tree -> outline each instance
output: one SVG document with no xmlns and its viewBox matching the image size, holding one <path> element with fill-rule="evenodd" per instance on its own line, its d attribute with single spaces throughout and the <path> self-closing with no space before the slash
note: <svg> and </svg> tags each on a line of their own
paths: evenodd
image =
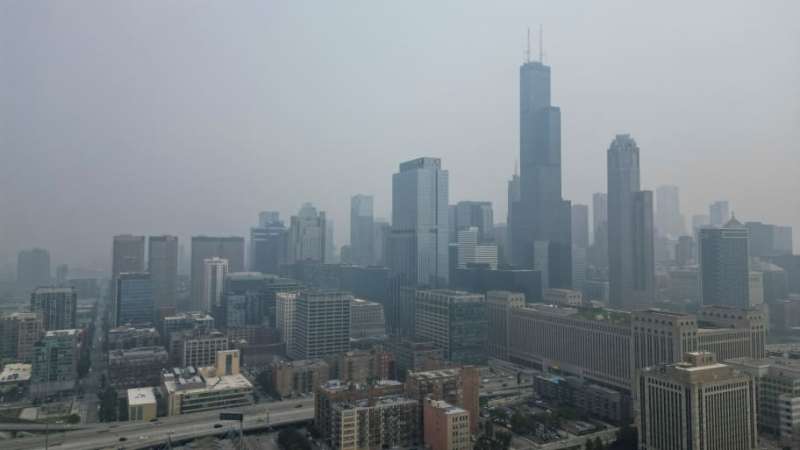
<svg viewBox="0 0 800 450">
<path fill-rule="evenodd" d="M 311 446 L 304 434 L 297 430 L 292 428 L 288 428 L 280 431 L 278 435 L 278 444 L 282 450 L 311 450 Z"/>
</svg>

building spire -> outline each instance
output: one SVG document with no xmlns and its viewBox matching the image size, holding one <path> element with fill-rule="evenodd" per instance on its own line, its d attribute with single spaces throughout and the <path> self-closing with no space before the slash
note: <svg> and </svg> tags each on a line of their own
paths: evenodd
<svg viewBox="0 0 800 450">
<path fill-rule="evenodd" d="M 526 53 L 525 62 L 528 63 L 531 61 L 531 52 L 530 31 L 530 27 L 528 27 L 527 32 L 527 46 Z"/>
<path fill-rule="evenodd" d="M 543 60 L 543 27 L 540 23 L 539 32 L 539 61 L 542 65 L 544 63 Z"/>
</svg>

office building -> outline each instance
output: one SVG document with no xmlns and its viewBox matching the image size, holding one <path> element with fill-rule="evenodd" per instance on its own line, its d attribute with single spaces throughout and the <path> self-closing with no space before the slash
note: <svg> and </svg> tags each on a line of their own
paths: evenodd
<svg viewBox="0 0 800 450">
<path fill-rule="evenodd" d="M 520 182 L 520 199 L 513 207 L 513 215 L 511 224 L 513 245 L 513 265 L 517 267 L 533 268 L 535 255 L 534 242 L 548 242 L 549 248 L 547 279 L 542 280 L 547 287 L 568 288 L 572 286 L 571 241 L 571 203 L 562 198 L 561 137 L 561 118 L 560 109 L 551 103 L 551 69 L 540 61 L 527 59 L 520 68 L 520 161 L 521 165 Z"/>
<path fill-rule="evenodd" d="M 114 302 L 112 310 L 113 326 L 129 325 L 140 326 L 147 326 L 154 323 L 154 301 L 152 281 L 150 274 L 146 273 L 120 273 L 115 280 L 115 289 Z"/>
<path fill-rule="evenodd" d="M 651 303 L 655 300 L 655 267 L 652 198 L 652 191 L 640 191 L 639 149 L 635 141 L 628 135 L 617 135 L 608 150 L 608 246 L 609 262 L 610 306 L 617 308 L 630 308 Z"/>
<path fill-rule="evenodd" d="M 543 294 L 545 303 L 562 306 L 570 306 L 574 307 L 581 306 L 583 302 L 582 292 L 570 289 L 546 289 Z"/>
<path fill-rule="evenodd" d="M 656 190 L 655 227 L 657 235 L 675 238 L 685 233 L 684 219 L 681 213 L 679 190 L 677 186 L 669 185 L 659 186 Z"/>
<path fill-rule="evenodd" d="M 241 295 L 245 297 L 247 307 L 246 324 L 251 325 L 267 324 L 274 327 L 276 315 L 275 311 L 276 303 L 276 294 L 284 292 L 297 292 L 301 284 L 295 280 L 275 275 L 256 272 L 239 272 L 237 273 L 228 273 L 225 278 L 224 291 L 225 295 Z"/>
<path fill-rule="evenodd" d="M 310 260 L 320 262 L 326 262 L 326 253 L 328 249 L 328 229 L 331 224 L 326 219 L 325 211 L 319 211 L 310 203 L 304 203 L 296 216 L 291 217 L 289 230 L 287 263 Z"/>
<path fill-rule="evenodd" d="M 513 253 L 513 243 L 515 242 L 513 236 L 514 212 L 514 206 L 519 204 L 521 197 L 521 193 L 520 178 L 515 164 L 515 169 L 511 179 L 508 181 L 507 192 L 507 202 L 506 241 L 503 245 L 507 250 L 504 254 L 504 259 L 503 263 L 506 265 L 512 265 L 514 260 Z"/>
<path fill-rule="evenodd" d="M 457 235 L 458 231 L 474 227 L 478 228 L 478 242 L 494 242 L 494 237 L 493 230 L 494 224 L 492 203 L 484 201 L 461 201 L 454 205 L 449 206 L 452 213 L 448 219 L 452 219 L 449 224 L 450 236 L 451 242 Z"/>
<path fill-rule="evenodd" d="M 313 393 L 317 387 L 328 381 L 330 376 L 330 366 L 323 360 L 305 360 L 287 361 L 283 360 L 275 361 L 270 364 L 271 377 L 274 391 L 282 398 L 308 394 Z"/>
<path fill-rule="evenodd" d="M 17 261 L 17 284 L 19 288 L 26 290 L 41 286 L 48 286 L 51 282 L 51 267 L 50 254 L 46 249 L 35 248 L 34 249 L 19 251 Z"/>
<path fill-rule="evenodd" d="M 151 276 L 153 293 L 153 300 L 155 308 L 168 307 L 176 307 L 178 263 L 178 236 L 161 235 L 163 236 L 150 236 L 148 239 L 148 272 Z"/>
<path fill-rule="evenodd" d="M 386 327 L 384 309 L 380 303 L 363 300 L 354 298 L 351 304 L 351 328 L 350 337 L 357 340 L 366 339 L 379 339 L 386 337 Z"/>
<path fill-rule="evenodd" d="M 129 421 L 150 421 L 156 419 L 157 415 L 157 404 L 154 389 L 153 387 L 143 387 L 141 388 L 133 388 L 127 390 L 128 418 Z"/>
<path fill-rule="evenodd" d="M 594 193 L 592 200 L 593 228 L 593 240 L 589 260 L 594 267 L 601 269 L 608 267 L 608 197 L 606 193 Z"/>
<path fill-rule="evenodd" d="M 373 204 L 373 196 L 359 194 L 352 197 L 350 207 L 350 246 L 352 254 L 351 262 L 356 265 L 368 266 L 374 264 L 374 227 Z"/>
<path fill-rule="evenodd" d="M 483 364 L 486 360 L 486 343 L 488 332 L 488 325 L 486 313 L 486 303 L 484 295 L 452 290 L 418 290 L 415 294 L 415 337 L 420 340 L 427 340 L 442 348 L 447 359 L 455 363 L 466 364 Z"/>
<path fill-rule="evenodd" d="M 470 433 L 476 433 L 478 429 L 480 374 L 479 368 L 472 366 L 464 366 L 466 367 L 418 372 L 408 372 L 405 384 L 406 395 L 422 404 L 428 399 L 443 401 L 466 410 L 469 415 Z M 424 419 L 420 413 L 420 428 L 423 428 Z"/>
<path fill-rule="evenodd" d="M 466 268 L 472 266 L 483 266 L 493 270 L 498 268 L 498 246 L 494 243 L 480 243 L 480 229 L 474 226 L 460 229 L 457 233 L 456 245 L 457 251 L 456 268 Z"/>
<path fill-rule="evenodd" d="M 160 375 L 163 369 L 171 367 L 169 355 L 163 346 L 149 346 L 127 349 L 113 350 L 108 352 L 108 379 L 109 385 L 116 389 L 125 389 L 158 385 L 160 381 Z"/>
<path fill-rule="evenodd" d="M 442 349 L 438 347 L 429 341 L 422 341 L 396 336 L 395 336 L 386 343 L 386 349 L 394 356 L 395 372 L 395 376 L 389 378 L 394 378 L 401 381 L 406 381 L 406 374 L 410 371 L 426 371 L 440 369 L 446 366 Z"/>
<path fill-rule="evenodd" d="M 124 325 L 107 330 L 107 346 L 109 351 L 116 350 L 124 350 L 139 347 L 147 347 L 156 346 L 161 343 L 161 337 L 156 328 L 147 327 L 143 328 L 138 328 Z"/>
<path fill-rule="evenodd" d="M 721 227 L 725 224 L 731 219 L 731 215 L 728 201 L 714 201 L 709 207 L 709 225 L 712 227 Z"/>
<path fill-rule="evenodd" d="M 515 308 L 521 308 L 525 306 L 525 298 L 524 294 L 505 291 L 488 291 L 486 296 L 488 331 L 487 342 L 487 352 L 489 356 L 504 360 L 508 360 L 509 336 L 510 329 L 509 326 L 510 317 L 514 312 Z"/>
<path fill-rule="evenodd" d="M 572 245 L 579 248 L 586 249 L 589 247 L 589 210 L 588 205 L 578 204 L 573 204 L 571 208 Z"/>
<path fill-rule="evenodd" d="M 244 237 L 225 237 L 193 236 L 191 242 L 191 296 L 193 308 L 199 310 L 205 309 L 206 305 L 203 298 L 205 263 L 206 259 L 220 258 L 228 261 L 228 272 L 244 272 Z"/>
<path fill-rule="evenodd" d="M 120 273 L 138 273 L 146 271 L 145 254 L 145 236 L 124 235 L 117 235 L 113 237 L 112 262 L 112 282 Z"/>
<path fill-rule="evenodd" d="M 391 233 L 391 225 L 384 219 L 375 219 L 373 229 L 373 264 L 376 266 L 387 267 L 389 263 L 387 254 L 389 247 L 389 241 Z"/>
<path fill-rule="evenodd" d="M 31 395 L 37 398 L 50 396 L 65 391 L 71 391 L 74 387 L 78 377 L 78 361 L 81 348 L 79 330 L 73 329 L 48 330 L 39 342 L 34 345 L 34 354 L 32 367 L 31 388 Z"/>
<path fill-rule="evenodd" d="M 748 230 L 737 221 L 735 217 L 722 227 L 718 228 L 704 228 L 700 230 L 700 261 L 702 305 L 725 305 L 743 308 L 750 306 L 749 291 L 749 277 Z"/>
<path fill-rule="evenodd" d="M 694 263 L 695 261 L 695 254 L 696 252 L 694 239 L 690 236 L 680 236 L 676 245 L 675 246 L 675 262 L 678 267 L 685 267 Z"/>
<path fill-rule="evenodd" d="M 754 450 L 759 449 L 756 424 L 757 409 L 755 381 L 750 376 L 736 371 L 728 365 L 717 363 L 712 353 L 705 352 L 695 352 L 686 354 L 687 361 L 648 368 L 642 371 L 637 384 L 638 394 L 638 410 L 639 448 L 645 450 L 680 449 L 734 450 Z"/>
<path fill-rule="evenodd" d="M 257 227 L 252 227 L 250 231 L 250 271 L 273 274 L 279 274 L 281 266 L 287 262 L 288 254 L 288 230 L 285 225 L 280 219 L 279 213 L 274 211 L 267 211 L 259 213 L 259 223 Z"/>
<path fill-rule="evenodd" d="M 287 352 L 293 348 L 293 342 L 292 338 L 294 333 L 295 315 L 295 311 L 296 301 L 298 294 L 297 292 L 284 292 L 276 294 L 276 326 L 279 330 Z"/>
<path fill-rule="evenodd" d="M 196 332 L 184 332 L 185 333 L 179 340 L 175 346 L 179 352 L 178 356 L 179 366 L 184 367 L 190 366 L 197 367 L 205 367 L 215 365 L 218 352 L 228 350 L 229 346 L 229 342 L 227 336 L 219 332 L 202 333 Z"/>
<path fill-rule="evenodd" d="M 23 313 L 12 313 L 8 315 L 0 317 L 0 360 L 12 360 L 25 363 L 30 363 L 33 358 L 34 344 L 39 341 L 44 332 L 41 317 L 35 313 Z"/>
<path fill-rule="evenodd" d="M 76 328 L 77 308 L 77 293 L 75 289 L 71 288 L 40 287 L 35 289 L 31 295 L 30 307 L 30 311 L 41 315 L 43 328 L 47 331 L 51 330 L 72 329 Z"/>
<path fill-rule="evenodd" d="M 171 339 L 172 334 L 184 331 L 195 331 L 201 333 L 208 333 L 215 329 L 215 321 L 212 316 L 204 312 L 187 312 L 165 317 L 161 321 L 161 337 L 165 343 L 169 343 Z"/>
<path fill-rule="evenodd" d="M 469 413 L 464 409 L 451 405 L 444 401 L 426 399 L 423 409 L 424 444 L 432 450 L 472 450 L 471 434 L 469 427 Z"/>
<path fill-rule="evenodd" d="M 792 254 L 792 234 L 791 227 L 787 227 L 750 221 L 744 224 L 749 231 L 750 241 L 750 257 L 761 257 L 759 258 Z"/>
<path fill-rule="evenodd" d="M 399 164 L 399 173 L 394 174 L 392 180 L 392 226 L 390 240 L 390 260 L 389 265 L 393 276 L 399 279 L 403 285 L 447 286 L 449 274 L 448 245 L 449 241 L 448 206 L 448 171 L 442 170 L 440 158 L 419 158 Z"/>
<path fill-rule="evenodd" d="M 491 270 L 482 266 L 455 270 L 455 279 L 452 284 L 454 288 L 471 292 L 486 293 L 492 290 L 501 290 L 524 293 L 527 302 L 542 302 L 542 280 L 541 272 L 533 269 L 505 269 Z"/>
<path fill-rule="evenodd" d="M 542 374 L 534 377 L 534 390 L 539 397 L 558 405 L 572 407 L 581 414 L 585 414 L 592 417 L 599 418 L 617 424 L 628 423 L 631 416 L 630 412 L 631 408 L 630 398 L 622 392 L 595 384 L 574 376 L 563 377 L 558 375 Z"/>
<path fill-rule="evenodd" d="M 216 311 L 222 304 L 222 295 L 224 288 L 225 275 L 229 272 L 229 261 L 222 258 L 214 257 L 203 260 L 203 271 L 201 303 L 203 311 Z"/>
<path fill-rule="evenodd" d="M 292 340 L 292 347 L 288 352 L 293 359 L 316 359 L 350 350 L 351 312 L 352 294 L 333 290 L 305 290 L 300 292 L 294 303 L 295 309 L 295 316 Z"/>
</svg>

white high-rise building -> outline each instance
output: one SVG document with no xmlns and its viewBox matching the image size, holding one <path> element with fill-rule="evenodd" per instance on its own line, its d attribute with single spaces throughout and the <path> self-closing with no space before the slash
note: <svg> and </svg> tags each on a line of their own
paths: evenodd
<svg viewBox="0 0 800 450">
<path fill-rule="evenodd" d="M 224 288 L 224 279 L 229 270 L 229 263 L 227 259 L 215 257 L 204 260 L 202 304 L 206 311 L 211 311 L 213 308 L 221 306 L 221 299 Z"/>
<path fill-rule="evenodd" d="M 319 262 L 326 262 L 326 253 L 330 252 L 328 243 L 329 235 L 327 227 L 326 215 L 324 211 L 319 211 L 310 203 L 304 203 L 297 215 L 291 217 L 289 230 L 288 253 L 288 262 L 291 263 L 308 260 Z"/>
<path fill-rule="evenodd" d="M 474 226 L 457 231 L 457 264 L 458 268 L 465 268 L 471 265 L 486 265 L 493 270 L 498 268 L 498 248 L 496 244 L 492 243 L 479 243 L 480 228 Z"/>
<path fill-rule="evenodd" d="M 276 305 L 276 326 L 280 332 L 284 344 L 287 351 L 291 351 L 293 344 L 294 322 L 295 324 L 295 304 L 298 294 L 297 292 L 278 292 L 275 299 Z"/>
</svg>

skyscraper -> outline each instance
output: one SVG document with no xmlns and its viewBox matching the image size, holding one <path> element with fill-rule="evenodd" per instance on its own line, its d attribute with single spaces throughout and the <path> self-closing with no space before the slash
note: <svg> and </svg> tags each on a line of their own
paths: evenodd
<svg viewBox="0 0 800 450">
<path fill-rule="evenodd" d="M 589 247 L 589 219 L 588 206 L 580 204 L 573 204 L 571 212 L 572 242 L 573 247 L 585 249 Z"/>
<path fill-rule="evenodd" d="M 591 252 L 591 261 L 594 266 L 598 268 L 606 268 L 608 265 L 608 197 L 606 193 L 594 193 L 592 210 L 593 216 L 593 242 Z"/>
<path fill-rule="evenodd" d="M 571 287 L 571 236 L 570 203 L 562 198 L 561 139 L 560 108 L 551 105 L 550 67 L 539 61 L 528 60 L 520 68 L 520 158 L 521 164 L 520 187 L 520 200 L 512 206 L 513 216 L 510 224 L 513 243 L 513 265 L 521 267 L 534 267 L 534 242 L 549 242 L 549 286 L 554 287 Z"/>
<path fill-rule="evenodd" d="M 456 247 L 457 251 L 456 264 L 457 268 L 465 268 L 476 265 L 480 265 L 485 266 L 493 270 L 498 268 L 498 246 L 493 242 L 481 243 L 479 240 L 480 231 L 478 227 L 473 226 L 460 229 L 457 233 Z M 450 267 L 454 271 L 456 267 Z"/>
<path fill-rule="evenodd" d="M 491 202 L 481 201 L 462 201 L 454 205 L 454 223 L 450 223 L 450 231 L 457 233 L 461 230 L 471 227 L 476 227 L 478 230 L 478 238 L 479 242 L 494 241 L 493 230 L 493 210 Z M 451 235 L 451 239 L 455 237 Z"/>
<path fill-rule="evenodd" d="M 136 326 L 146 326 L 152 324 L 155 318 L 153 288 L 150 274 L 145 272 L 139 273 L 120 273 L 115 280 L 116 290 L 113 310 L 114 326 L 129 324 Z"/>
<path fill-rule="evenodd" d="M 146 267 L 145 260 L 145 236 L 124 235 L 117 235 L 113 237 L 112 274 L 112 282 L 120 273 L 131 272 L 144 272 Z"/>
<path fill-rule="evenodd" d="M 244 271 L 244 238 L 240 237 L 225 237 L 193 236 L 191 243 L 191 284 L 192 304 L 195 309 L 202 309 L 206 307 L 202 300 L 204 273 L 204 260 L 216 257 L 228 260 L 229 267 L 228 268 L 230 272 L 240 272 Z"/>
<path fill-rule="evenodd" d="M 703 305 L 724 305 L 745 308 L 750 307 L 749 288 L 749 255 L 748 244 L 749 234 L 747 229 L 733 217 L 727 224 L 720 228 L 704 228 L 700 230 L 700 243 L 699 247 L 701 292 Z"/>
<path fill-rule="evenodd" d="M 486 345 L 488 334 L 488 322 L 485 295 L 453 290 L 435 289 L 433 290 L 417 290 L 415 296 L 415 335 L 417 339 L 432 342 L 444 352 L 445 358 L 458 364 L 484 364 L 486 360 Z"/>
<path fill-rule="evenodd" d="M 49 252 L 46 250 L 38 248 L 20 251 L 18 254 L 17 267 L 17 283 L 20 288 L 27 289 L 31 289 L 36 287 L 49 285 L 51 281 L 51 264 Z"/>
<path fill-rule="evenodd" d="M 148 272 L 150 273 L 152 284 L 154 307 L 176 307 L 176 302 L 178 259 L 178 236 L 162 235 L 164 236 L 150 236 L 148 239 Z"/>
<path fill-rule="evenodd" d="M 202 299 L 202 306 L 204 310 L 208 312 L 213 311 L 222 306 L 221 301 L 222 295 L 224 288 L 225 276 L 229 270 L 229 264 L 228 260 L 221 258 L 215 257 L 204 260 Z"/>
<path fill-rule="evenodd" d="M 709 207 L 709 213 L 710 223 L 712 227 L 720 227 L 727 223 L 731 216 L 730 215 L 729 205 L 728 201 L 714 201 Z"/>
<path fill-rule="evenodd" d="M 327 240 L 328 237 L 326 215 L 324 211 L 319 211 L 310 203 L 304 203 L 299 211 L 297 215 L 291 217 L 289 233 L 288 252 L 288 262 L 291 263 L 309 260 L 319 262 L 325 262 L 326 250 L 328 249 Z"/>
<path fill-rule="evenodd" d="M 287 262 L 288 242 L 288 230 L 280 219 L 279 213 L 274 211 L 267 211 L 259 214 L 259 223 L 257 227 L 251 228 L 250 241 L 250 271 L 274 274 L 280 273 L 280 267 Z"/>
<path fill-rule="evenodd" d="M 348 293 L 337 291 L 317 291 L 308 290 L 300 292 L 294 303 L 294 325 L 290 355 L 295 359 L 308 359 L 319 358 L 345 352 L 350 351 L 351 304 L 353 297 Z"/>
<path fill-rule="evenodd" d="M 57 288 L 51 287 L 43 287 L 35 289 L 31 295 L 30 307 L 30 311 L 39 314 L 42 319 L 42 326 L 45 331 L 76 328 L 77 292 L 74 288 L 70 287 Z"/>
<path fill-rule="evenodd" d="M 441 169 L 441 159 L 424 157 L 401 163 L 398 172 L 393 175 L 392 204 L 392 225 L 390 241 L 390 266 L 393 275 L 399 278 L 403 284 L 416 285 L 447 286 L 448 280 L 448 232 L 448 171 Z"/>
<path fill-rule="evenodd" d="M 656 207 L 655 220 L 657 233 L 661 236 L 669 236 L 675 238 L 685 233 L 684 219 L 680 210 L 680 205 L 679 190 L 677 186 L 668 185 L 660 186 L 656 189 Z"/>
<path fill-rule="evenodd" d="M 513 229 L 512 225 L 514 222 L 514 206 L 520 203 L 521 197 L 520 179 L 515 165 L 515 170 L 512 178 L 508 181 L 507 218 L 506 224 L 507 226 L 506 246 L 508 250 L 504 256 L 507 264 L 511 265 L 514 259 L 513 254 L 513 244 L 514 240 L 513 235 Z"/>
<path fill-rule="evenodd" d="M 356 265 L 368 266 L 374 264 L 374 235 L 373 196 L 359 194 L 351 197 L 350 232 L 350 238 L 351 256 L 352 262 Z"/>
<path fill-rule="evenodd" d="M 377 219 L 374 221 L 373 232 L 373 249 L 374 253 L 373 257 L 374 265 L 386 267 L 388 264 L 387 256 L 389 245 L 389 238 L 391 234 L 391 225 L 384 219 Z"/>
<path fill-rule="evenodd" d="M 640 190 L 639 149 L 634 140 L 628 135 L 617 135 L 608 150 L 608 247 L 609 261 L 610 303 L 613 307 L 626 308 L 653 302 L 655 295 L 655 265 L 654 258 L 652 192 Z"/>
</svg>

